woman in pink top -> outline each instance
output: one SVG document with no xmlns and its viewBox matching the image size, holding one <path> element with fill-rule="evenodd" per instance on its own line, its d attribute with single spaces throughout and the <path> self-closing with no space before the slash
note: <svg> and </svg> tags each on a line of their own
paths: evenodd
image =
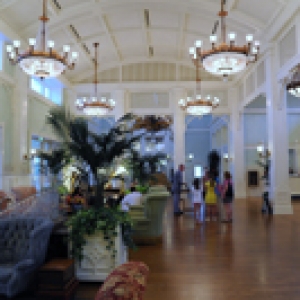
<svg viewBox="0 0 300 300">
<path fill-rule="evenodd" d="M 225 171 L 224 174 L 224 181 L 221 190 L 222 201 L 223 203 L 227 219 L 223 220 L 223 222 L 232 222 L 232 204 L 234 196 L 233 185 L 232 179 L 231 178 L 231 174 L 227 171 Z"/>
</svg>

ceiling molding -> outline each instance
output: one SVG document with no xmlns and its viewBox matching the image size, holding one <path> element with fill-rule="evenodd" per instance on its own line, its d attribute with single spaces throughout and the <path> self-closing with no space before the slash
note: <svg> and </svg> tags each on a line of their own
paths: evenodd
<svg viewBox="0 0 300 300">
<path fill-rule="evenodd" d="M 124 5 L 124 9 L 137 8 L 137 6 L 141 6 L 141 10 L 147 7 L 158 10 L 156 3 L 146 1 L 146 3 L 138 1 L 128 3 L 120 4 L 119 1 L 112 0 L 107 3 L 98 2 L 100 3 L 86 1 L 64 9 L 50 19 L 49 24 L 49 30 L 57 30 L 66 23 L 73 21 L 75 19 L 79 19 L 87 15 L 86 17 L 90 16 L 90 13 L 97 14 L 99 10 L 104 14 L 109 14 L 112 8 L 117 5 L 119 9 Z M 199 17 L 208 17 L 208 13 L 216 17 L 219 10 L 219 5 L 205 2 L 201 4 L 201 10 L 198 5 L 184 2 L 179 0 L 175 0 L 176 6 L 168 0 L 161 0 L 159 4 L 167 6 L 169 12 L 180 13 L 178 14 L 186 13 L 195 15 Z M 237 10 L 234 10 L 229 14 L 228 19 L 238 23 L 246 27 L 245 32 L 250 26 L 250 30 L 261 31 L 265 25 L 257 19 L 249 16 L 244 13 Z M 22 29 L 22 34 L 30 33 L 37 28 L 36 21 Z"/>
<path fill-rule="evenodd" d="M 189 15 L 185 13 L 182 13 L 180 16 L 180 24 L 179 28 L 180 28 L 178 41 L 178 46 L 177 55 L 179 60 L 181 60 L 183 57 L 183 53 L 186 39 L 187 27 L 187 26 Z"/>
<path fill-rule="evenodd" d="M 189 60 L 178 60 L 175 58 L 167 57 L 164 56 L 160 57 L 150 58 L 140 57 L 136 57 L 128 59 L 123 60 L 122 63 L 115 61 L 106 62 L 102 62 L 101 66 L 99 68 L 99 73 L 108 70 L 115 68 L 121 68 L 124 66 L 132 64 L 147 63 L 169 63 L 180 66 L 185 66 L 189 68 L 194 69 L 194 67 L 191 61 Z M 93 73 L 93 70 L 89 69 L 84 72 L 82 72 L 76 76 L 72 77 L 71 81 L 75 83 L 78 83 L 82 81 L 91 77 Z"/>
</svg>

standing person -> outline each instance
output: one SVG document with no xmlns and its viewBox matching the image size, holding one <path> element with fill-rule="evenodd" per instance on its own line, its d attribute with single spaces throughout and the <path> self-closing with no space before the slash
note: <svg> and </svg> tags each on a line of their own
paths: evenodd
<svg viewBox="0 0 300 300">
<path fill-rule="evenodd" d="M 231 178 L 231 174 L 227 171 L 225 171 L 224 174 L 224 181 L 222 187 L 222 201 L 224 206 L 226 217 L 227 218 L 221 221 L 225 222 L 232 222 L 232 205 L 234 194 L 233 187 L 233 183 Z"/>
<path fill-rule="evenodd" d="M 206 191 L 205 184 L 209 179 L 210 175 L 209 177 L 209 172 L 207 168 L 205 168 L 204 171 L 204 175 L 202 181 L 202 189 L 203 199 L 205 199 L 205 195 Z"/>
<path fill-rule="evenodd" d="M 197 178 L 195 178 L 193 182 L 193 185 L 191 190 L 192 194 L 192 199 L 194 206 L 194 219 L 196 224 L 200 223 L 201 217 L 201 205 L 203 202 L 203 198 L 202 191 L 203 189 L 201 183 L 201 179 Z"/>
<path fill-rule="evenodd" d="M 212 177 L 210 177 L 208 181 L 205 184 L 206 193 L 205 196 L 205 201 L 207 214 L 209 215 L 210 221 L 212 221 L 213 217 L 216 217 L 217 215 L 217 196 L 215 191 L 216 185 L 216 183 Z"/>
<path fill-rule="evenodd" d="M 182 163 L 178 166 L 178 170 L 175 172 L 174 177 L 172 189 L 173 193 L 174 211 L 174 215 L 177 216 L 181 215 L 184 212 L 180 211 L 180 209 L 179 205 L 180 199 L 181 188 L 183 181 L 183 173 L 185 169 L 185 167 Z"/>
</svg>

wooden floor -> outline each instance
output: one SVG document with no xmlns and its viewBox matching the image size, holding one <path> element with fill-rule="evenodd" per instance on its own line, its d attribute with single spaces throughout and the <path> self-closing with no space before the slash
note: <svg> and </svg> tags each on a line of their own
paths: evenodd
<svg viewBox="0 0 300 300">
<path fill-rule="evenodd" d="M 265 216 L 261 214 L 261 200 L 250 199 L 241 201 L 236 201 L 234 207 L 234 220 L 232 224 L 228 224 L 216 222 L 207 222 L 202 225 L 195 226 L 192 214 L 186 214 L 174 219 L 170 202 L 167 209 L 165 220 L 165 230 L 162 244 L 154 246 L 142 246 L 135 252 L 130 252 L 130 259 L 143 261 L 151 268 L 144 300 L 233 300 L 237 299 L 250 300 L 300 300 L 300 203 L 293 202 L 294 215 L 285 215 Z M 75 300 L 93 300 L 99 285 L 97 284 L 80 284 L 76 294 Z"/>
<path fill-rule="evenodd" d="M 130 259 L 143 261 L 151 268 L 144 300 L 210 300 L 214 299 L 219 300 L 243 299 L 248 300 L 287 300 L 300 299 L 300 203 L 293 203 L 294 215 L 285 215 L 265 216 L 261 214 L 261 200 L 254 199 L 236 201 L 234 207 L 234 220 L 232 224 L 213 222 L 207 222 L 203 225 L 194 225 L 192 214 L 186 214 L 174 220 L 170 203 L 167 210 L 165 221 L 165 231 L 162 245 L 140 247 L 138 251 L 130 253 Z M 97 289 L 96 285 L 81 285 L 77 293 L 77 299 L 93 299 Z"/>
</svg>

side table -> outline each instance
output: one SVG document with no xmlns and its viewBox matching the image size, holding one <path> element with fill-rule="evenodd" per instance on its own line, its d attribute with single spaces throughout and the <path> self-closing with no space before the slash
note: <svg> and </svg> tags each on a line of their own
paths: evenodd
<svg viewBox="0 0 300 300">
<path fill-rule="evenodd" d="M 78 283 L 77 279 L 75 278 L 74 265 L 74 261 L 70 259 L 52 259 L 42 267 L 39 271 L 39 277 L 38 275 L 39 282 L 38 289 L 37 293 L 38 299 L 49 300 L 72 300 Z"/>
</svg>

